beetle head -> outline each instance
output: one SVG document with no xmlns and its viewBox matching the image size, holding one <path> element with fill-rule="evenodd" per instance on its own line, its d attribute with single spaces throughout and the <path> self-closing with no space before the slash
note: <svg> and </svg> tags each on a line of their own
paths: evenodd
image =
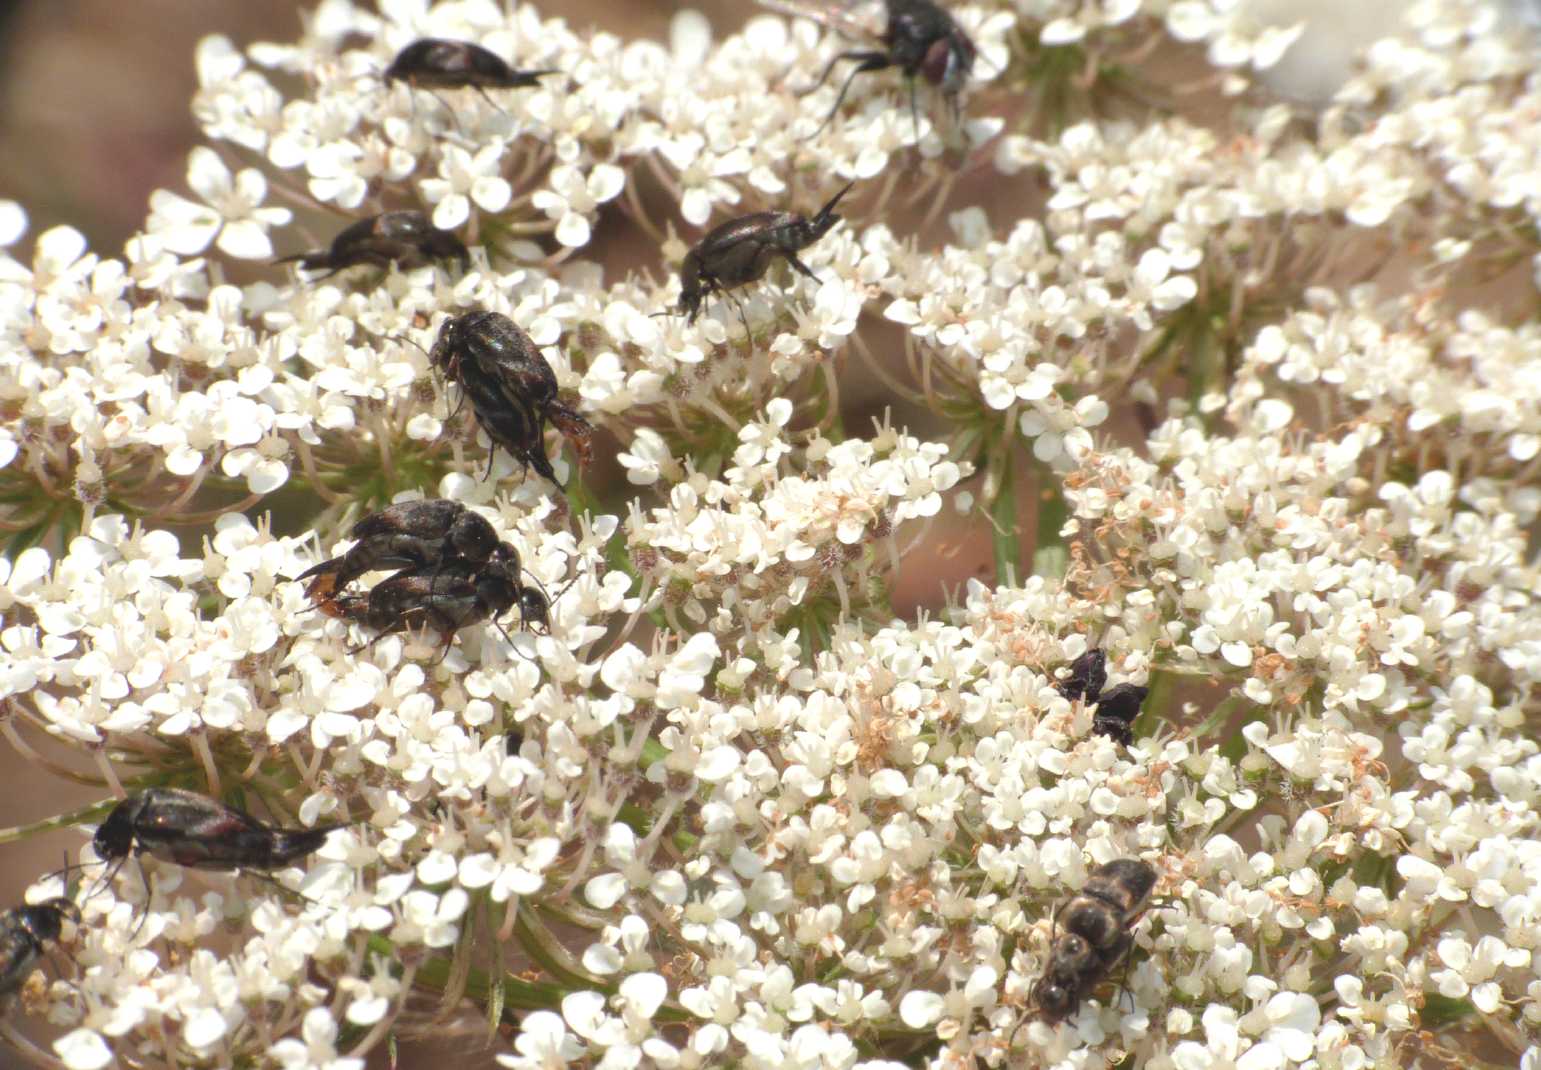
<svg viewBox="0 0 1541 1070">
<path fill-rule="evenodd" d="M 688 323 L 693 324 L 698 317 L 702 300 L 704 295 L 700 272 L 700 259 L 695 250 L 691 250 L 684 259 L 680 268 L 681 290 L 677 312 L 686 316 Z"/>
<path fill-rule="evenodd" d="M 106 860 L 117 860 L 125 858 L 130 852 L 134 836 L 134 823 L 140 809 L 139 796 L 131 796 L 116 805 L 93 835 L 93 845 L 98 856 Z"/>
</svg>

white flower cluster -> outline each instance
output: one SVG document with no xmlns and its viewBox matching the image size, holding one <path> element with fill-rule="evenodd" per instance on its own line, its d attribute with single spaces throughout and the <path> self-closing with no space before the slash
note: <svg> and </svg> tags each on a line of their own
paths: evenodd
<svg viewBox="0 0 1541 1070">
<path fill-rule="evenodd" d="M 705 625 L 715 634 L 756 634 L 813 599 L 827 582 L 837 588 L 840 614 L 852 613 L 852 588 L 864 592 L 872 559 L 897 562 L 894 534 L 907 520 L 935 516 L 941 507 L 941 494 L 953 488 L 965 471 L 948 459 L 945 445 L 921 443 L 884 425 L 872 440 L 852 439 L 835 444 L 820 435 L 795 452 L 806 467 L 803 474 L 785 473 L 794 453 L 784 431 L 795 412 L 791 402 L 779 398 L 768 405 L 764 419 L 745 424 L 722 480 L 685 472 L 655 431 L 638 433 L 639 454 L 620 454 L 635 483 L 652 483 L 666 470 L 676 479 L 666 504 L 644 517 L 635 509 L 626 526 L 631 555 L 648 581 L 661 590 L 671 626 L 682 632 Z M 865 542 L 886 540 L 887 553 L 868 552 Z"/>
<path fill-rule="evenodd" d="M 105 880 L 94 852 L 30 892 L 77 902 L 47 984 L 9 913 L 0 929 L 0 998 L 16 998 L 0 1036 L 37 1065 L 359 1067 L 385 1038 L 425 1029 L 421 1006 L 476 1008 L 501 1066 L 1020 1066 L 1362 1070 L 1457 1050 L 1475 1066 L 1541 1066 L 1541 559 L 1541 332 L 1530 320 L 1541 278 L 1538 42 L 1486 0 L 1418 0 L 1320 111 L 1307 115 L 1250 83 L 1300 32 L 1233 0 L 1014 0 L 948 8 L 979 54 L 952 122 L 932 53 L 914 73 L 871 71 L 806 92 L 878 5 L 774 5 L 725 40 L 683 14 L 669 44 L 624 41 L 489 0 L 322 0 L 295 44 L 203 42 L 186 192 L 160 191 L 119 259 L 60 226 L 21 250 L 25 211 L 0 201 L 0 467 L 0 736 L 29 760 L 63 744 L 113 799 L 167 784 L 231 801 L 285 826 L 341 825 L 311 857 L 265 884 L 137 856 Z M 510 546 L 550 619 L 481 620 L 444 638 L 374 633 L 296 583 L 367 511 L 431 495 L 460 502 Z M 597 426 L 591 471 L 553 457 L 557 487 L 501 455 L 427 354 L 447 322 L 473 309 L 505 314 L 529 335 L 566 400 Z M 687 241 L 657 203 L 696 230 L 757 211 L 810 214 L 848 183 L 838 226 L 798 253 L 815 277 L 775 267 L 681 315 Z M 469 264 L 354 266 L 325 278 L 234 263 L 324 247 L 350 222 L 410 207 L 466 243 Z M 393 57 L 425 36 L 471 42 L 538 79 L 520 89 L 385 82 Z M 1107 863 L 1137 857 L 1153 868 L 1156 895 L 1116 916 L 1105 963 L 1058 910 Z M 1093 694 L 1067 696 L 1066 666 L 1096 648 L 1114 682 L 1147 689 L 1128 744 L 1104 734 Z M 999 573 L 942 609 L 951 556 L 988 539 Z M 898 575 L 934 580 L 933 613 L 894 618 Z M 605 262 L 627 228 L 656 241 L 652 272 Z M 1045 976 L 1073 976 L 1070 1014 L 1048 1013 Z M 1153 108 L 1140 75 L 1186 76 Z"/>
</svg>

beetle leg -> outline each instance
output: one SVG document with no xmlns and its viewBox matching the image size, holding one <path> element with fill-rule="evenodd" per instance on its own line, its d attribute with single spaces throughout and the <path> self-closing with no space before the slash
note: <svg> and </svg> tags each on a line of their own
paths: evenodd
<svg viewBox="0 0 1541 1070">
<path fill-rule="evenodd" d="M 145 871 L 142 860 L 136 859 L 136 864 L 139 870 L 145 895 L 145 901 L 143 911 L 130 939 L 136 938 L 142 929 L 148 918 L 153 892 L 150 880 Z"/>
<path fill-rule="evenodd" d="M 818 279 L 815 273 L 793 253 L 785 251 L 784 256 L 790 266 L 805 276 L 817 282 Z"/>
<path fill-rule="evenodd" d="M 863 64 L 876 60 L 881 61 L 884 66 L 888 65 L 890 61 L 888 54 L 882 51 L 857 49 L 840 53 L 833 57 L 816 82 L 811 86 L 799 92 L 799 96 L 807 95 L 823 85 L 837 63 L 843 60 L 849 59 L 856 60 Z M 855 73 L 867 68 L 859 67 Z"/>
<path fill-rule="evenodd" d="M 893 61 L 886 52 L 856 50 L 840 54 L 833 59 L 818 83 L 812 88 L 819 88 L 835 63 L 842 59 L 854 59 L 859 61 L 844 83 L 830 112 L 817 129 L 804 140 L 810 140 L 828 127 L 839 110 L 855 77 L 864 72 L 881 70 L 893 65 Z"/>
<path fill-rule="evenodd" d="M 722 294 L 734 304 L 745 331 L 746 339 L 746 347 L 752 349 L 753 342 L 752 335 L 742 301 L 730 291 L 724 290 Z"/>
<path fill-rule="evenodd" d="M 430 89 L 428 91 L 445 110 L 449 114 L 457 132 L 463 135 L 465 132 L 464 128 L 459 121 L 458 116 L 447 100 L 434 91 Z"/>
<path fill-rule="evenodd" d="M 497 110 L 505 115 L 508 115 L 507 111 L 497 104 L 486 91 L 484 87 L 476 84 L 475 88 L 482 97 Z"/>
</svg>

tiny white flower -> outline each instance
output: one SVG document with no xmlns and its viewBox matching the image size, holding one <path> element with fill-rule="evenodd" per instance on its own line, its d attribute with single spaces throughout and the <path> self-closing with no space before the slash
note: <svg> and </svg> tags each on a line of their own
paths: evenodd
<svg viewBox="0 0 1541 1070">
<path fill-rule="evenodd" d="M 187 174 L 189 187 L 204 200 L 201 204 L 165 190 L 152 192 L 148 230 L 174 252 L 186 255 L 202 252 L 218 235 L 217 247 L 228 255 L 242 259 L 266 259 L 274 254 L 267 230 L 289 223 L 292 214 L 289 209 L 261 207 L 267 193 L 267 183 L 261 172 L 247 167 L 233 176 L 214 150 L 200 146 L 191 152 Z"/>
</svg>

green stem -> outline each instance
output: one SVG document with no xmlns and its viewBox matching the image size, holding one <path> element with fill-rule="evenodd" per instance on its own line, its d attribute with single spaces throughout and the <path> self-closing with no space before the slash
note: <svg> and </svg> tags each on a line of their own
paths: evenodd
<svg viewBox="0 0 1541 1070">
<path fill-rule="evenodd" d="M 1012 455 L 1015 449 L 1015 438 L 1007 434 L 999 444 L 997 477 L 998 489 L 990 508 L 992 524 L 992 544 L 997 585 L 1015 585 L 1020 552 L 1016 498 Z"/>
<path fill-rule="evenodd" d="M 42 820 L 28 825 L 18 826 L 0 830 L 0 845 L 22 841 L 41 834 L 85 823 L 99 820 L 118 803 L 118 799 L 110 799 L 91 804 L 73 811 Z"/>
<path fill-rule="evenodd" d="M 1060 483 L 1048 466 L 1041 463 L 1035 466 L 1038 491 L 1035 538 L 1033 560 L 1033 574 L 1049 578 L 1062 578 L 1068 569 L 1069 552 L 1061 531 L 1070 513 Z"/>
</svg>

